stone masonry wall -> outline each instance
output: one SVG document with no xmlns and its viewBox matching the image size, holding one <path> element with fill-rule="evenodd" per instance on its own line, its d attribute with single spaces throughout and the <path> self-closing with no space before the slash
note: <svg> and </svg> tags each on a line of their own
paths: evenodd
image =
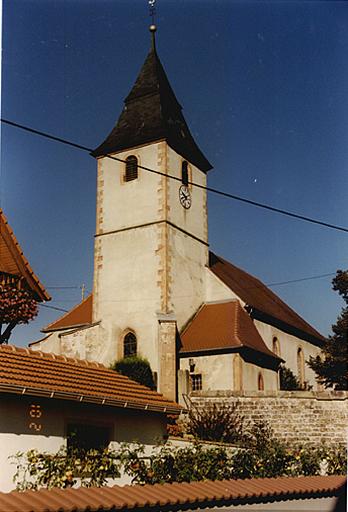
<svg viewBox="0 0 348 512">
<path fill-rule="evenodd" d="M 341 391 L 333 392 L 318 392 L 302 391 L 247 392 L 241 393 L 220 391 L 222 392 L 193 392 L 190 397 L 193 403 L 199 407 L 206 407 L 210 403 L 233 404 L 238 402 L 240 414 L 248 421 L 266 420 L 272 427 L 276 437 L 290 445 L 304 444 L 311 445 L 320 445 L 324 443 L 329 446 L 347 443 L 348 407 L 348 392 Z"/>
</svg>

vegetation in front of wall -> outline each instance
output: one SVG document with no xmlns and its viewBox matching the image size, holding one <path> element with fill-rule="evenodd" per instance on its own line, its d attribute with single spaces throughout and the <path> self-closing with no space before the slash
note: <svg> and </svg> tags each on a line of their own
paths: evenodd
<svg viewBox="0 0 348 512">
<path fill-rule="evenodd" d="M 81 486 L 90 487 L 101 487 L 106 485 L 108 478 L 116 478 L 120 476 L 120 470 L 121 464 L 119 455 L 107 449 L 101 450 L 93 450 L 81 452 L 80 450 L 72 449 L 67 450 L 66 447 L 61 447 L 59 451 L 55 454 L 41 453 L 34 449 L 30 450 L 25 453 L 19 452 L 12 458 L 17 468 L 13 479 L 16 484 L 16 490 L 22 491 L 31 489 L 36 490 L 42 488 L 50 489 L 53 488 L 66 488 L 73 487 L 79 481 Z"/>
<path fill-rule="evenodd" d="M 207 404 L 203 407 L 197 407 L 188 397 L 188 416 L 186 426 L 187 433 L 200 440 L 220 442 L 236 444 L 240 444 L 246 441 L 248 437 L 246 424 L 243 416 L 241 416 L 238 410 L 238 402 L 234 404 L 217 404 L 215 403 Z"/>
<path fill-rule="evenodd" d="M 315 372 L 317 376 L 317 380 L 327 388 L 332 387 L 336 390 L 348 390 L 348 292 L 348 270 L 344 271 L 338 270 L 335 277 L 332 282 L 334 290 L 338 292 L 344 300 L 346 305 L 342 310 L 341 315 L 337 317 L 337 322 L 332 327 L 333 334 L 324 342 L 322 349 L 322 355 L 315 357 L 310 357 L 308 364 Z"/>
<path fill-rule="evenodd" d="M 147 386 L 151 389 L 155 389 L 155 385 L 151 368 L 149 363 L 147 359 L 136 356 L 129 356 L 121 359 L 115 362 L 111 367 L 111 369 L 115 370 L 124 375 L 134 380 L 140 384 Z"/>
<path fill-rule="evenodd" d="M 17 465 L 17 470 L 14 480 L 19 490 L 59 487 L 63 488 L 72 487 L 79 481 L 81 486 L 98 487 L 106 485 L 108 478 L 116 478 L 124 472 L 131 477 L 133 483 L 146 484 L 173 482 L 183 482 L 245 478 L 254 478 L 327 474 L 346 474 L 347 468 L 346 451 L 344 447 L 335 449 L 323 447 L 317 448 L 305 447 L 291 448 L 274 439 L 273 432 L 267 424 L 260 422 L 253 425 L 249 432 L 249 437 L 244 448 L 233 448 L 225 446 L 204 446 L 201 442 L 182 448 L 176 448 L 169 443 L 155 447 L 149 455 L 145 455 L 145 446 L 137 444 L 124 444 L 117 450 L 107 450 L 84 452 L 73 451 L 68 453 L 63 447 L 57 454 L 38 453 L 35 449 L 25 453 L 18 453 L 14 458 Z"/>
<path fill-rule="evenodd" d="M 282 364 L 279 369 L 280 386 L 280 390 L 293 391 L 301 390 L 305 389 L 301 386 L 301 384 L 299 380 L 289 368 Z"/>
</svg>

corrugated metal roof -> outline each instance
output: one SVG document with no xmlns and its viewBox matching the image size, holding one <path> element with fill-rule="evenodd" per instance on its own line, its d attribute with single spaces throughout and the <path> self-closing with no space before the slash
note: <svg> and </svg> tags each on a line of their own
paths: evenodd
<svg viewBox="0 0 348 512">
<path fill-rule="evenodd" d="M 259 280 L 236 266 L 210 252 L 209 255 L 209 266 L 211 271 L 239 297 L 246 304 L 290 326 L 292 326 L 316 339 L 319 343 L 325 338 L 286 304 L 272 291 Z"/>
<path fill-rule="evenodd" d="M 35 294 L 39 301 L 47 301 L 51 298 L 33 271 L 24 255 L 22 250 L 1 208 L 0 211 L 0 271 L 9 274 L 24 278 L 30 288 Z"/>
<path fill-rule="evenodd" d="M 182 347 L 180 353 L 221 349 L 246 347 L 274 358 L 279 359 L 272 351 L 268 349 L 248 314 L 243 308 L 238 300 L 233 300 L 228 302 L 209 304 L 205 304 L 199 311 L 194 318 L 181 335 Z"/>
<path fill-rule="evenodd" d="M 100 364 L 32 350 L 10 346 L 0 346 L 0 391 L 8 393 L 25 394 L 32 396 L 41 396 L 121 407 L 126 407 L 144 410 L 179 413 L 183 408 L 179 405 L 165 398 L 160 394 Z"/>
<path fill-rule="evenodd" d="M 0 512 L 75 512 L 123 510 L 182 510 L 189 508 L 205 507 L 209 508 L 222 506 L 296 499 L 314 498 L 336 496 L 340 487 L 345 483 L 345 476 L 312 476 L 293 478 L 289 477 L 279 478 L 240 480 L 208 481 L 201 482 L 127 486 L 123 487 L 118 486 L 98 488 L 60 489 L 4 493 L 0 493 Z"/>
</svg>

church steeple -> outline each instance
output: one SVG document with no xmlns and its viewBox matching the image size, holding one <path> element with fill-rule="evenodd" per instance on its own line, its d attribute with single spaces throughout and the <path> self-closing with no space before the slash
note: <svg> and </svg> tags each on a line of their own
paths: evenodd
<svg viewBox="0 0 348 512">
<path fill-rule="evenodd" d="M 182 113 L 182 109 L 175 96 L 159 58 L 156 50 L 154 37 L 155 27 L 151 25 L 152 39 L 152 46 L 131 91 L 125 100 L 125 106 L 115 126 L 104 142 L 93 151 L 92 155 L 97 157 L 116 152 L 159 140 L 164 139 L 172 149 L 196 166 L 203 172 L 209 171 L 212 167 L 197 145 L 192 136 Z"/>
</svg>

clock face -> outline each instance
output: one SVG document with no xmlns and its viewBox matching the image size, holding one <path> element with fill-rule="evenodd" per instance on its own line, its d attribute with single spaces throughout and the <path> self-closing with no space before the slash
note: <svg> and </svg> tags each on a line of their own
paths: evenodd
<svg viewBox="0 0 348 512">
<path fill-rule="evenodd" d="M 186 209 L 189 209 L 191 205 L 192 201 L 191 195 L 189 189 L 186 185 L 181 185 L 180 189 L 179 190 L 179 197 L 181 205 Z"/>
</svg>

